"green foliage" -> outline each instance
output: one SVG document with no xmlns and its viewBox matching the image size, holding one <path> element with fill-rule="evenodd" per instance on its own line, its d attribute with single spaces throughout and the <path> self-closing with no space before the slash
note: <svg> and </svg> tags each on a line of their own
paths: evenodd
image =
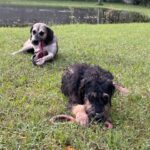
<svg viewBox="0 0 150 150">
<path fill-rule="evenodd" d="M 150 72 L 149 74 L 150 66 L 150 52 L 149 54 L 150 48 L 150 27 L 149 29 L 150 24 L 118 24 L 116 25 L 69 25 L 53 26 L 52 28 L 58 37 L 59 43 L 59 51 L 57 59 L 54 62 L 48 63 L 42 68 L 33 66 L 31 62 L 31 55 L 23 54 L 12 56 L 10 53 L 20 48 L 22 44 L 29 36 L 29 27 L 25 28 L 0 28 L 0 95 L 0 149 L 7 149 L 11 150 L 18 149 L 41 149 L 60 150 L 69 145 L 78 150 L 94 150 L 98 149 L 113 150 L 124 150 L 131 149 L 150 150 L 150 143 L 149 129 L 150 122 L 150 93 Z M 74 63 L 86 63 L 99 65 L 106 69 L 110 70 L 115 75 L 115 80 L 129 89 L 131 93 L 127 96 L 123 96 L 118 93 L 115 94 L 112 101 L 112 112 L 111 114 L 114 126 L 114 129 L 110 130 L 104 130 L 101 124 L 93 124 L 88 128 L 83 128 L 71 123 L 49 124 L 48 120 L 53 116 L 59 114 L 68 114 L 69 113 L 66 108 L 67 100 L 62 94 L 60 90 L 61 82 L 61 77 L 65 68 Z"/>
<path fill-rule="evenodd" d="M 141 4 L 146 5 L 150 5 L 150 1 L 148 0 L 134 0 L 134 4 Z"/>
<path fill-rule="evenodd" d="M 117 2 L 122 3 L 122 0 L 104 0 L 104 2 Z"/>
</svg>

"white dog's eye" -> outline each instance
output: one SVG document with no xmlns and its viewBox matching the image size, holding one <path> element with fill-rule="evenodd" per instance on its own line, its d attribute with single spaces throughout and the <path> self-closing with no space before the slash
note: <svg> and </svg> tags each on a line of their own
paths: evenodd
<svg viewBox="0 0 150 150">
<path fill-rule="evenodd" d="M 40 34 L 38 35 L 43 36 L 44 34 L 44 32 L 42 31 L 38 33 Z"/>
<path fill-rule="evenodd" d="M 36 31 L 34 30 L 32 32 L 34 36 L 36 33 Z"/>
</svg>

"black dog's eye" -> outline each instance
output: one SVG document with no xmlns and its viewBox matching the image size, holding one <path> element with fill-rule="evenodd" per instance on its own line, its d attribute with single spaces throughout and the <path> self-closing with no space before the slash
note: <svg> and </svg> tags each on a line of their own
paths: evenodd
<svg viewBox="0 0 150 150">
<path fill-rule="evenodd" d="M 45 35 L 44 34 L 44 32 L 42 31 L 38 34 L 41 36 Z"/>
<path fill-rule="evenodd" d="M 109 99 L 109 95 L 105 93 L 103 93 L 103 101 L 105 105 L 108 103 Z"/>
<path fill-rule="evenodd" d="M 32 32 L 34 36 L 36 33 L 36 31 L 34 30 Z"/>
</svg>

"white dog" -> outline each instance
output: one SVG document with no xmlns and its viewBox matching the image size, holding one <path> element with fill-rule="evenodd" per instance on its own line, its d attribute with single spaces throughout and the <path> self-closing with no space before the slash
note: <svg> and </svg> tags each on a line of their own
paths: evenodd
<svg viewBox="0 0 150 150">
<path fill-rule="evenodd" d="M 58 51 L 58 46 L 57 39 L 53 32 L 46 24 L 42 23 L 36 23 L 31 27 L 30 34 L 31 34 L 30 39 L 27 40 L 24 44 L 22 48 L 18 51 L 12 53 L 13 55 L 24 52 L 28 52 L 32 51 L 34 52 L 34 56 L 37 56 L 36 59 L 33 59 L 35 65 L 42 65 L 47 61 L 52 60 L 56 55 Z"/>
</svg>

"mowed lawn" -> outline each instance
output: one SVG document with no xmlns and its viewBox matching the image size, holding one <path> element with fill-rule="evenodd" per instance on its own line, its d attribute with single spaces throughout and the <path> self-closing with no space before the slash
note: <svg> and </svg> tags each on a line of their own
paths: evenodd
<svg viewBox="0 0 150 150">
<path fill-rule="evenodd" d="M 59 51 L 57 59 L 51 63 L 46 64 L 43 68 L 31 65 L 31 55 L 20 54 L 12 57 L 11 52 L 19 49 L 24 42 L 29 36 L 29 27 L 21 28 L 0 28 L 0 149 L 5 150 L 27 150 L 31 149 L 42 150 L 62 150 L 68 145 L 77 150 L 149 150 L 150 148 L 150 24 L 120 24 L 114 25 L 73 25 L 51 26 L 57 36 L 59 41 Z M 66 108 L 67 100 L 62 94 L 60 89 L 61 83 L 61 77 L 65 68 L 74 63 L 82 63 L 95 64 L 101 66 L 114 74 L 116 82 L 120 83 L 129 89 L 130 93 L 127 97 L 116 92 L 112 100 L 112 111 L 111 115 L 113 120 L 114 128 L 110 130 L 104 130 L 101 124 L 92 124 L 89 128 L 84 128 L 72 123 L 65 123 L 49 124 L 48 120 L 53 116 L 59 114 L 69 114 Z"/>
</svg>

